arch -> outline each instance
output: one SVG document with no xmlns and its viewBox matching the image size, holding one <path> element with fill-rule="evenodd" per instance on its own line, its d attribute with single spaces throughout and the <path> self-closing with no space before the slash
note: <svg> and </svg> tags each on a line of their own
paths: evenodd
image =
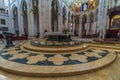
<svg viewBox="0 0 120 80">
<path fill-rule="evenodd" d="M 26 3 L 27 6 L 27 4 L 25 0 L 21 0 L 20 6 L 20 10 L 21 14 L 23 13 L 23 9 L 22 8 L 24 3 Z"/>
<path fill-rule="evenodd" d="M 28 36 L 28 19 L 27 8 L 27 4 L 25 0 L 21 2 L 21 4 L 22 8 L 21 6 L 22 12 L 23 21 L 23 25 L 24 35 L 27 36 Z"/>
<path fill-rule="evenodd" d="M 51 23 L 52 29 L 53 32 L 57 32 L 58 30 L 58 20 L 59 16 L 58 18 L 59 14 L 59 9 L 58 11 L 59 7 L 58 8 L 59 4 L 58 6 L 59 2 L 56 0 L 52 0 L 51 8 L 52 6 L 51 13 L 51 17 L 52 15 L 51 19 Z"/>
<path fill-rule="evenodd" d="M 12 11 L 13 15 L 12 13 L 13 17 L 14 28 L 14 32 L 18 37 L 19 35 L 19 30 L 18 17 L 18 8 L 15 6 L 13 6 L 13 13 Z"/>
<path fill-rule="evenodd" d="M 13 12 L 15 8 L 16 8 L 18 7 L 14 4 L 12 7 L 11 12 L 13 17 Z"/>
<path fill-rule="evenodd" d="M 66 7 L 64 6 L 62 10 L 62 28 L 64 31 L 65 27 L 66 17 Z"/>
<path fill-rule="evenodd" d="M 87 21 L 87 15 L 85 13 L 82 17 L 82 36 L 83 38 L 86 34 Z"/>
<path fill-rule="evenodd" d="M 90 16 L 90 20 L 89 33 L 91 34 L 93 32 L 94 20 L 94 13 L 92 11 L 89 16 Z"/>
</svg>

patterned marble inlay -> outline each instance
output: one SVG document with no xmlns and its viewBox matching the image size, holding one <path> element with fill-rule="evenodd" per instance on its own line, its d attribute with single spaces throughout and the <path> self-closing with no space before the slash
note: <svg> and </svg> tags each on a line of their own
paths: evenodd
<svg viewBox="0 0 120 80">
<path fill-rule="evenodd" d="M 72 60 L 77 60 L 81 62 L 88 62 L 87 58 L 88 57 L 84 55 L 72 54 L 73 55 L 69 58 Z"/>
<path fill-rule="evenodd" d="M 52 61 L 52 62 L 57 65 L 61 65 L 65 62 L 63 61 L 68 61 L 68 58 L 64 57 L 61 55 L 55 55 L 54 57 L 48 58 L 48 61 Z"/>
<path fill-rule="evenodd" d="M 26 54 L 16 54 L 14 55 L 7 60 L 9 60 L 22 59 L 26 58 L 30 55 Z"/>
<path fill-rule="evenodd" d="M 38 62 L 39 61 L 45 61 L 47 58 L 43 55 L 37 55 L 35 56 L 31 56 L 26 59 L 28 60 L 27 64 L 34 64 Z"/>
<path fill-rule="evenodd" d="M 71 54 L 72 53 L 68 54 L 61 54 L 63 53 L 55 54 L 51 54 L 47 53 L 49 54 L 39 53 L 39 54 L 34 52 L 32 53 L 25 51 L 20 48 L 20 46 L 17 47 L 7 48 L 5 48 L 1 49 L 0 52 L 0 56 L 7 60 L 12 61 L 18 63 L 30 65 L 48 66 L 55 66 L 60 65 L 58 66 L 67 65 L 82 64 L 95 61 L 102 58 L 106 56 L 109 52 L 108 50 L 104 50 L 95 48 L 93 48 L 80 52 L 78 52 Z"/>
</svg>

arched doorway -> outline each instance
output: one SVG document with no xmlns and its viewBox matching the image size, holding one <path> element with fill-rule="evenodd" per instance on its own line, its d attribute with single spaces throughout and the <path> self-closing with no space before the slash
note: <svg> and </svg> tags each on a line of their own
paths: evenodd
<svg viewBox="0 0 120 80">
<path fill-rule="evenodd" d="M 108 21 L 109 26 L 107 32 L 108 33 L 106 33 L 108 38 L 116 38 L 118 36 L 116 34 L 119 32 L 120 28 L 120 6 L 113 8 L 108 10 L 109 20 L 108 18 L 109 22 Z M 114 33 L 113 34 L 113 32 L 114 32 Z M 111 35 L 111 33 L 112 33 L 112 34 Z"/>
<path fill-rule="evenodd" d="M 62 28 L 64 31 L 65 27 L 66 17 L 66 7 L 64 6 L 62 10 Z"/>
<path fill-rule="evenodd" d="M 86 32 L 87 22 L 87 15 L 85 13 L 82 18 L 82 37 L 85 37 L 86 36 Z"/>
<path fill-rule="evenodd" d="M 75 36 L 79 36 L 79 16 L 78 14 L 75 18 L 75 30 L 74 33 L 75 31 Z"/>
<path fill-rule="evenodd" d="M 14 25 L 14 31 L 17 36 L 19 36 L 19 31 L 18 18 L 18 11 L 17 7 L 14 7 L 13 12 Z"/>
<path fill-rule="evenodd" d="M 59 4 L 57 0 L 52 0 L 52 4 L 51 7 L 52 5 L 51 13 L 52 19 L 51 17 L 52 21 L 51 19 L 52 32 L 58 32 L 58 4 Z"/>
<path fill-rule="evenodd" d="M 38 0 L 32 0 L 33 8 L 34 21 L 34 32 L 35 36 L 39 36 L 39 32 L 40 34 L 39 29 L 39 15 L 38 4 Z"/>
<path fill-rule="evenodd" d="M 27 3 L 24 1 L 22 5 L 22 9 L 23 19 L 23 25 L 24 35 L 27 36 L 28 36 L 28 21 L 27 8 Z"/>
<path fill-rule="evenodd" d="M 94 23 L 94 13 L 92 13 L 94 12 L 90 13 L 90 23 L 89 30 L 89 34 L 92 35 L 93 33 L 93 31 L 94 27 L 93 29 Z"/>
</svg>

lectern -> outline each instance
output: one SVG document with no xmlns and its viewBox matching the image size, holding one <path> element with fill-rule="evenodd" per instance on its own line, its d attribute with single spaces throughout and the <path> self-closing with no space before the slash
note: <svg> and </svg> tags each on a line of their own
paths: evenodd
<svg viewBox="0 0 120 80">
<path fill-rule="evenodd" d="M 13 38 L 11 38 L 15 35 L 13 33 L 3 32 L 4 35 L 6 40 L 6 47 L 13 47 L 14 46 L 13 42 Z"/>
</svg>

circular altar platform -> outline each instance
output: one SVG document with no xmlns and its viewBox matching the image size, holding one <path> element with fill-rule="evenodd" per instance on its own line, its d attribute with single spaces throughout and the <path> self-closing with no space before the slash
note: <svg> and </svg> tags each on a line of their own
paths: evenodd
<svg viewBox="0 0 120 80">
<path fill-rule="evenodd" d="M 31 40 L 30 42 L 25 43 L 20 47 L 23 49 L 24 51 L 24 49 L 28 51 L 32 51 L 36 52 L 41 53 L 41 52 L 45 54 L 47 53 L 51 54 L 55 54 L 56 52 L 56 54 L 61 53 L 65 53 L 63 54 L 69 53 L 73 53 L 78 51 L 83 50 L 88 48 L 88 45 L 80 44 L 76 44 L 68 46 L 68 45 L 62 45 L 64 46 L 60 45 L 62 46 L 55 45 L 51 46 L 45 45 L 47 46 L 43 45 L 45 46 L 38 45 L 40 46 L 33 44 L 31 44 Z M 59 42 L 59 44 L 61 44 L 64 42 Z M 64 43 L 65 44 L 65 41 Z M 66 42 L 66 44 L 67 44 L 67 43 Z"/>
<path fill-rule="evenodd" d="M 116 58 L 116 54 L 112 51 L 111 51 L 106 48 L 92 47 L 89 45 L 82 44 L 69 46 L 62 46 L 58 47 L 52 46 L 39 46 L 31 45 L 29 41 L 26 42 L 18 46 L 9 48 L 1 48 L 0 53 L 0 69 L 17 74 L 19 74 L 29 76 L 63 76 L 81 74 L 97 70 L 106 66 L 113 62 Z M 26 49 L 26 48 L 30 48 L 31 49 Z M 33 50 L 36 49 L 38 50 Z"/>
</svg>

